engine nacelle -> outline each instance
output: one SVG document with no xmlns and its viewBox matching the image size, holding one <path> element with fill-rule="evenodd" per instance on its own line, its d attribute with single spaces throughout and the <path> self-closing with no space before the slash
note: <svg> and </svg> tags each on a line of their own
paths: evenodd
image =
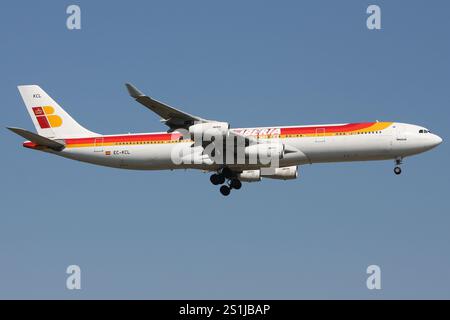
<svg viewBox="0 0 450 320">
<path fill-rule="evenodd" d="M 243 172 L 238 174 L 238 179 L 245 182 L 253 182 L 260 181 L 261 177 L 261 173 L 260 170 L 244 170 Z"/>
<path fill-rule="evenodd" d="M 289 180 L 296 179 L 298 176 L 298 167 L 296 166 L 288 166 L 290 167 L 285 167 L 275 168 L 273 173 L 264 173 L 263 176 L 265 178 L 277 179 L 284 180 Z"/>
<path fill-rule="evenodd" d="M 206 137 L 221 136 L 225 136 L 228 132 L 230 125 L 226 122 L 207 122 L 205 123 L 201 123 L 195 124 L 189 127 L 189 132 L 192 138 L 193 137 L 201 137 L 208 136 Z"/>
<path fill-rule="evenodd" d="M 284 154 L 284 145 L 279 142 L 277 143 L 264 143 L 251 145 L 245 148 L 245 156 L 249 158 L 258 159 L 262 158 L 275 159 L 273 158 L 281 159 Z"/>
</svg>

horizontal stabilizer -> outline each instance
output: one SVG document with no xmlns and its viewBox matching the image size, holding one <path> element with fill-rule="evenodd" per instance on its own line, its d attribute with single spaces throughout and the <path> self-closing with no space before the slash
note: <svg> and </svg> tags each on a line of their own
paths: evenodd
<svg viewBox="0 0 450 320">
<path fill-rule="evenodd" d="M 59 151 L 63 150 L 65 147 L 65 145 L 61 143 L 47 138 L 32 132 L 20 128 L 8 127 L 7 129 L 11 130 L 13 132 L 34 143 L 40 146 L 44 146 L 54 150 Z"/>
</svg>

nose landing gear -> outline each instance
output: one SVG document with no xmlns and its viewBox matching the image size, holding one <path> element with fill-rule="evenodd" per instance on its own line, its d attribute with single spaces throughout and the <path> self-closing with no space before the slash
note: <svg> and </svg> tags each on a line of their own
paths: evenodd
<svg viewBox="0 0 450 320">
<path fill-rule="evenodd" d="M 394 169 L 394 173 L 397 175 L 400 175 L 402 171 L 401 167 L 399 166 L 402 164 L 402 160 L 403 159 L 399 158 L 395 160 L 396 166 Z"/>
</svg>

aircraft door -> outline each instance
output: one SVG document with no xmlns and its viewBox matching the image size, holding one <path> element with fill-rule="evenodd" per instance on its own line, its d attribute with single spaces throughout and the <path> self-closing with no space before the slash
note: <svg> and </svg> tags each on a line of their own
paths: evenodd
<svg viewBox="0 0 450 320">
<path fill-rule="evenodd" d="M 403 128 L 401 127 L 397 127 L 394 134 L 393 141 L 393 146 L 401 146 L 407 143 L 407 136 Z"/>
<path fill-rule="evenodd" d="M 94 152 L 103 152 L 103 142 L 104 138 L 103 137 L 99 137 L 94 139 Z"/>
<path fill-rule="evenodd" d="M 391 152 L 397 152 L 406 148 L 407 148 L 408 144 L 407 140 L 407 135 L 403 128 L 401 126 L 397 126 L 397 127 L 393 133 L 392 140 L 392 147 Z"/>
<path fill-rule="evenodd" d="M 315 142 L 325 142 L 325 128 L 317 128 L 316 131 L 316 138 Z"/>
</svg>

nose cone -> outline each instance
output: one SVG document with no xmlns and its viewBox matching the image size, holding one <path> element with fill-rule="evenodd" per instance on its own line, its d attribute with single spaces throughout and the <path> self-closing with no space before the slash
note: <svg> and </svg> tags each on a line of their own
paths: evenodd
<svg viewBox="0 0 450 320">
<path fill-rule="evenodd" d="M 433 148 L 437 146 L 442 143 L 443 140 L 438 135 L 432 134 L 430 136 L 430 141 L 429 143 L 431 148 Z"/>
</svg>

